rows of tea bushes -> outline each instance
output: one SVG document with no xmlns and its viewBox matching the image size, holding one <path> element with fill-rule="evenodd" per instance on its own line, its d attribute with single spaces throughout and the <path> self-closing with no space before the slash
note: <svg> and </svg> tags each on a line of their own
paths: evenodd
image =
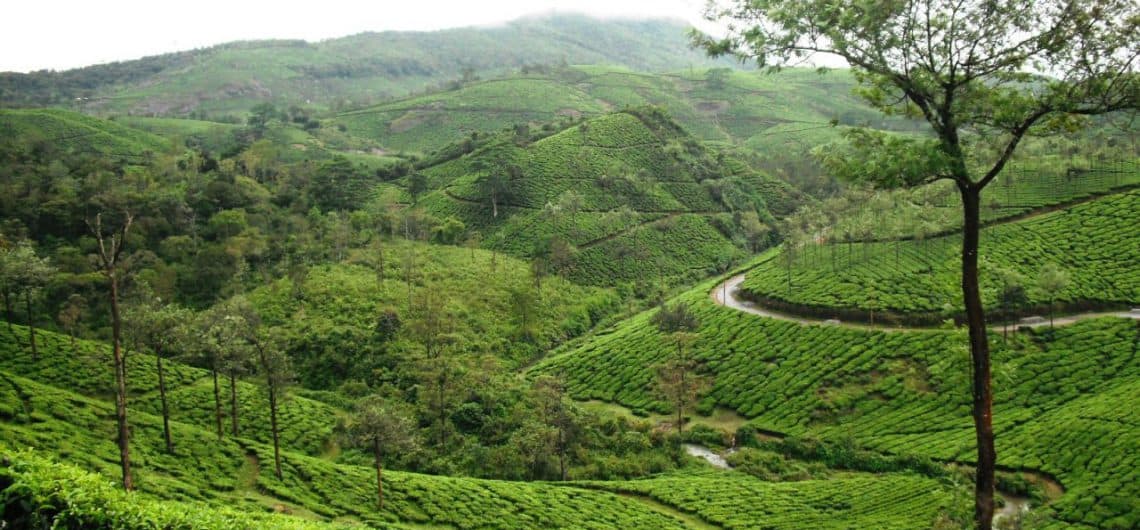
<svg viewBox="0 0 1140 530">
<path fill-rule="evenodd" d="M 167 528 L 202 530 L 253 528 L 269 530 L 330 530 L 363 528 L 359 525 L 345 523 L 337 524 L 308 521 L 294 517 L 192 503 L 164 500 L 145 494 L 126 494 L 105 476 L 86 471 L 73 464 L 60 463 L 30 450 L 13 450 L 0 445 L 0 510 L 4 522 L 15 528 L 50 528 L 57 529 L 113 528 L 124 530 Z M 385 525 L 376 528 L 398 528 Z"/>
<path fill-rule="evenodd" d="M 767 482 L 739 472 L 711 472 L 703 474 L 686 474 L 618 483 L 592 483 L 596 487 L 645 495 L 670 505 L 683 507 L 704 519 L 726 529 L 770 528 L 775 529 L 844 529 L 857 528 L 898 529 L 930 528 L 937 522 L 963 521 L 968 505 L 964 488 L 932 479 L 910 474 L 859 474 L 822 480 L 808 480 L 792 482 Z"/>
<path fill-rule="evenodd" d="M 110 121 L 60 109 L 0 109 L 0 123 L 5 127 L 5 135 L 15 138 L 20 136 L 40 139 L 61 151 L 74 150 L 141 161 L 144 152 L 158 153 L 170 149 L 170 143 L 164 138 Z"/>
<path fill-rule="evenodd" d="M 112 400 L 111 354 L 106 343 L 78 340 L 73 351 L 68 337 L 48 332 L 39 331 L 41 355 L 34 360 L 27 347 L 15 341 L 27 331 L 23 326 L 13 326 L 14 333 L 8 332 L 6 326 L 0 326 L 0 350 L 5 354 L 0 360 L 0 370 L 12 375 L 98 399 Z M 176 362 L 166 361 L 164 367 L 172 420 L 215 432 L 214 394 L 209 372 Z M 339 412 L 336 408 L 301 396 L 292 396 L 280 405 L 281 444 L 309 454 L 319 454 L 329 441 Z M 158 416 L 161 412 L 154 356 L 131 351 L 126 354 L 130 408 Z M 266 391 L 260 385 L 240 380 L 237 384 L 238 405 L 241 433 L 243 437 L 268 443 L 271 439 Z M 220 379 L 224 429 L 228 437 L 231 430 L 230 406 L 228 381 L 223 373 Z"/>
<path fill-rule="evenodd" d="M 383 512 L 375 507 L 375 469 L 338 464 L 289 452 L 284 453 L 283 476 L 279 481 L 272 472 L 272 448 L 246 439 L 218 441 L 205 429 L 173 423 L 178 446 L 175 455 L 163 453 L 159 419 L 136 411 L 132 417 L 132 450 L 138 494 L 131 498 L 112 492 L 117 470 L 112 405 L 0 372 L 0 431 L 9 447 L 34 448 L 42 455 L 53 455 L 78 468 L 60 467 L 41 457 L 5 453 L 19 473 L 30 473 L 31 485 L 20 485 L 2 496 L 26 495 L 32 505 L 45 504 L 42 515 L 55 517 L 59 509 L 66 521 L 100 521 L 89 517 L 112 517 L 114 528 L 162 527 L 167 517 L 184 518 L 188 505 L 157 503 L 157 499 L 203 503 L 193 508 L 218 515 L 190 528 L 214 528 L 215 520 L 237 524 L 245 520 L 220 507 L 239 507 L 248 514 L 277 507 L 326 519 L 354 518 L 378 529 L 401 523 L 443 525 L 455 528 L 685 528 L 679 522 L 630 499 L 603 492 L 538 484 L 429 476 L 391 471 L 385 474 L 386 502 Z M 78 467 L 97 472 L 98 476 L 79 472 Z M 61 477 L 76 482 L 54 485 Z M 4 471 L 0 471 L 0 486 L 6 486 Z M 78 523 L 64 528 L 91 527 Z M 67 503 L 52 502 L 61 495 Z"/>
<path fill-rule="evenodd" d="M 791 311 L 814 316 L 867 319 L 871 311 L 896 313 L 898 317 L 938 321 L 945 306 L 960 308 L 960 237 L 942 237 L 926 240 L 810 246 L 797 250 L 791 264 L 782 256 L 766 262 L 751 271 L 742 287 L 743 295 Z M 1019 312 L 1040 314 L 1047 311 L 1048 296 L 1034 287 L 1041 268 L 1048 263 L 1057 263 L 1072 276 L 1069 285 L 1055 297 L 1059 304 L 1074 309 L 1125 307 L 1140 301 L 1140 233 L 1140 189 L 1116 194 L 1068 209 L 983 230 L 981 245 L 983 298 L 990 310 L 998 309 L 999 271 L 1008 270 L 1021 274 L 1031 305 Z"/>
<path fill-rule="evenodd" d="M 716 284 L 710 281 L 679 297 L 692 307 L 701 324 L 693 349 L 701 364 L 698 370 L 716 381 L 698 405 L 698 412 L 725 406 L 750 418 L 750 424 L 760 429 L 829 440 L 851 440 L 858 445 L 887 452 L 969 462 L 974 458 L 967 341 L 959 331 L 880 332 L 832 326 L 807 326 L 759 317 L 713 304 L 708 293 Z M 1133 478 L 1138 432 L 1135 423 L 1092 411 L 1131 410 L 1140 370 L 1135 358 L 1140 331 L 1132 320 L 1105 318 L 1056 329 L 1013 334 L 1008 344 L 993 336 L 995 425 L 1000 464 L 1011 467 L 1036 469 L 1057 477 L 1069 491 L 1059 504 L 1056 515 L 1060 520 L 1117 527 L 1137 511 L 1132 500 L 1140 495 Z M 670 344 L 650 322 L 652 310 L 547 359 L 537 371 L 564 374 L 572 393 L 578 398 L 613 401 L 634 409 L 667 411 L 669 407 L 653 395 L 651 366 L 663 360 Z"/>
<path fill-rule="evenodd" d="M 437 218 L 454 217 L 479 236 L 480 245 L 525 258 L 547 254 L 551 240 L 559 239 L 575 247 L 557 270 L 577 283 L 592 285 L 613 285 L 620 282 L 694 279 L 706 273 L 711 265 L 739 256 L 745 240 L 740 222 L 731 212 L 754 211 L 763 220 L 769 219 L 763 196 L 754 183 L 770 181 L 738 161 L 729 165 L 681 129 L 668 116 L 655 109 L 635 109 L 599 116 L 523 146 L 504 136 L 485 142 L 471 153 L 424 169 L 430 190 L 417 203 Z M 482 180 L 488 172 L 513 172 L 509 192 L 497 199 L 497 217 Z M 762 188 L 784 196 L 787 190 L 770 186 Z"/>
<path fill-rule="evenodd" d="M 136 485 L 144 498 L 204 503 L 216 507 L 230 506 L 252 513 L 280 506 L 288 510 L 327 519 L 355 518 L 375 528 L 400 523 L 443 525 L 455 528 L 685 528 L 681 523 L 638 502 L 609 493 L 549 485 L 428 476 L 394 471 L 385 473 L 387 500 L 384 511 L 375 508 L 375 470 L 370 467 L 338 464 L 294 451 L 316 452 L 312 444 L 329 433 L 337 411 L 295 395 L 283 404 L 282 425 L 295 424 L 283 433 L 283 477 L 279 481 L 272 472 L 273 453 L 262 432 L 264 411 L 251 404 L 255 386 L 243 384 L 240 392 L 245 416 L 241 437 L 231 438 L 227 417 L 225 438 L 218 440 L 213 430 L 211 391 L 205 384 L 179 388 L 173 394 L 175 454 L 164 451 L 161 419 L 147 411 L 157 407 L 155 395 L 138 396 L 131 402 L 132 456 Z M 99 475 L 98 481 L 111 485 L 119 474 L 113 405 L 110 401 L 91 398 L 0 370 L 0 437 L 11 448 L 30 448 Z M 114 506 L 101 508 L 107 490 L 83 488 L 75 492 L 54 490 L 53 494 L 96 502 L 95 508 L 81 503 L 69 517 L 88 517 L 92 511 L 116 518 L 119 510 L 126 510 L 142 524 L 161 526 L 162 517 L 180 515 L 181 505 L 149 507 L 115 495 L 109 502 Z M 66 364 L 66 355 L 49 353 L 48 359 Z"/>
</svg>

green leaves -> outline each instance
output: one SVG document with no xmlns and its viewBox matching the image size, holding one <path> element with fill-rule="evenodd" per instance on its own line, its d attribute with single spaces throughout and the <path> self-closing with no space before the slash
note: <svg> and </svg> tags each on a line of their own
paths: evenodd
<svg viewBox="0 0 1140 530">
<path fill-rule="evenodd" d="M 842 141 L 820 146 L 813 150 L 813 154 L 833 176 L 853 182 L 866 182 L 880 188 L 911 187 L 949 176 L 951 158 L 941 149 L 938 140 L 912 137 L 865 128 L 845 128 Z"/>
</svg>

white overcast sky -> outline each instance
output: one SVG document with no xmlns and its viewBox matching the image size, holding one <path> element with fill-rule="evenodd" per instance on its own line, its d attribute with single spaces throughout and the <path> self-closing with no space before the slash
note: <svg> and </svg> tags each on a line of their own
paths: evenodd
<svg viewBox="0 0 1140 530">
<path fill-rule="evenodd" d="M 5 4 L 0 29 L 0 71 L 58 70 L 202 47 L 235 40 L 285 38 L 315 41 L 369 31 L 398 30 L 428 30 L 477 25 L 491 25 L 529 15 L 556 12 L 570 12 L 612 17 L 670 17 L 708 28 L 701 17 L 706 0 L 493 0 L 473 1 L 451 0 L 277 0 L 194 0 L 186 3 L 159 0 L 13 0 Z"/>
</svg>

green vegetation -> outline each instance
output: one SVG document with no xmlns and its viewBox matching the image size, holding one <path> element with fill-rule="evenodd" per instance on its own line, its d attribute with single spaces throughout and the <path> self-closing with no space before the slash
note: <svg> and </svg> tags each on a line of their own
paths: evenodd
<svg viewBox="0 0 1140 530">
<path fill-rule="evenodd" d="M 649 282 L 699 277 L 720 264 L 740 259 L 747 235 L 742 220 L 749 211 L 757 221 L 770 220 L 762 197 L 747 180 L 723 168 L 713 154 L 658 110 L 644 109 L 608 114 L 519 147 L 508 133 L 486 139 L 471 154 L 424 169 L 435 191 L 424 196 L 418 203 L 438 217 L 453 216 L 480 232 L 482 245 L 518 256 L 542 258 L 547 267 L 579 283 L 605 285 L 633 281 Z M 490 197 L 483 184 L 486 177 L 505 174 L 509 180 L 509 194 Z"/>
<path fill-rule="evenodd" d="M 890 453 L 969 462 L 975 444 L 969 414 L 968 368 L 964 337 L 957 331 L 878 332 L 830 326 L 809 326 L 758 317 L 714 304 L 708 294 L 716 283 L 707 281 L 677 299 L 689 304 L 702 324 L 691 347 L 700 364 L 697 372 L 714 377 L 715 383 L 698 406 L 698 412 L 726 406 L 746 416 L 755 428 L 798 436 L 814 436 Z M 1139 442 L 1140 430 L 1116 420 L 1129 392 L 1135 392 L 1140 375 L 1132 361 L 1139 336 L 1134 321 L 1108 318 L 1046 331 L 1013 334 L 1007 344 L 993 343 L 996 387 L 994 420 L 1002 466 L 1039 470 L 1059 479 L 1067 489 L 1065 495 L 1045 511 L 1057 520 L 1049 524 L 1077 523 L 1118 528 L 1134 526 L 1134 467 L 1128 463 Z M 539 372 L 564 373 L 570 394 L 577 398 L 614 401 L 634 409 L 665 411 L 670 409 L 652 393 L 651 374 L 642 368 L 662 361 L 672 345 L 650 324 L 651 310 L 571 348 L 566 348 L 534 368 Z M 760 264 L 772 258 L 771 252 L 757 260 Z"/>
<path fill-rule="evenodd" d="M 886 313 L 873 317 L 888 322 L 892 319 L 932 324 L 960 313 L 961 295 L 957 286 L 960 237 L 949 236 L 892 242 L 809 245 L 796 250 L 790 265 L 783 255 L 765 262 L 749 273 L 741 289 L 746 296 L 788 311 L 826 318 L 867 320 L 871 312 Z M 983 299 L 992 310 L 1002 310 L 998 301 L 1000 276 L 994 272 L 1008 269 L 1032 281 L 1047 263 L 1055 262 L 1072 275 L 1074 280 L 1054 297 L 1027 285 L 1029 306 L 1014 309 L 1015 314 L 1045 314 L 1053 298 L 1068 310 L 1127 308 L 1140 298 L 1140 272 L 1135 265 L 1140 258 L 1140 239 L 1135 228 L 1140 220 L 1140 191 L 1128 191 L 1013 223 L 998 225 L 984 230 L 981 248 L 984 270 L 990 273 L 982 277 Z"/>
<path fill-rule="evenodd" d="M 216 117 L 243 113 L 258 102 L 305 104 L 318 109 L 341 109 L 364 105 L 432 87 L 501 75 L 521 67 L 543 69 L 563 64 L 617 64 L 641 70 L 659 71 L 713 64 L 731 65 L 731 61 L 713 61 L 690 49 L 685 35 L 686 26 L 670 20 L 601 20 L 583 16 L 565 15 L 524 19 L 491 28 L 463 28 L 432 32 L 400 32 L 366 33 L 314 43 L 286 40 L 235 42 L 209 48 L 60 72 L 0 73 L 0 101 L 7 105 L 79 104 L 91 112 L 147 115 Z"/>
<path fill-rule="evenodd" d="M 6 142 L 19 140 L 29 144 L 41 144 L 61 152 L 79 152 L 94 155 L 100 155 L 126 160 L 132 163 L 142 162 L 145 154 L 152 155 L 170 150 L 171 146 L 167 139 L 115 123 L 111 121 L 60 109 L 0 109 L 0 129 Z"/>
<path fill-rule="evenodd" d="M 682 474 L 622 483 L 591 483 L 593 487 L 644 495 L 673 506 L 681 506 L 721 528 L 734 529 L 758 528 L 758 524 L 768 528 L 800 528 L 839 529 L 858 528 L 899 529 L 930 528 L 963 512 L 966 504 L 960 489 L 930 478 L 901 474 L 864 475 L 838 478 L 778 483 L 762 481 L 739 472 L 710 472 L 703 474 Z"/>
</svg>

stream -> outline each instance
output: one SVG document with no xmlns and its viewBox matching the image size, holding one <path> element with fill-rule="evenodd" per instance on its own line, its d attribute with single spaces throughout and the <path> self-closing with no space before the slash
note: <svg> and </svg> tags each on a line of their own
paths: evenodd
<svg viewBox="0 0 1140 530">
<path fill-rule="evenodd" d="M 1006 518 L 1027 514 L 1032 506 L 1029 498 L 997 491 L 995 492 L 1004 502 L 1003 507 L 994 514 L 994 523 Z M 702 459 L 715 468 L 726 470 L 733 469 L 724 456 L 734 453 L 736 449 L 728 449 L 723 456 L 709 448 L 701 445 L 686 443 L 682 446 L 687 455 Z"/>
</svg>

